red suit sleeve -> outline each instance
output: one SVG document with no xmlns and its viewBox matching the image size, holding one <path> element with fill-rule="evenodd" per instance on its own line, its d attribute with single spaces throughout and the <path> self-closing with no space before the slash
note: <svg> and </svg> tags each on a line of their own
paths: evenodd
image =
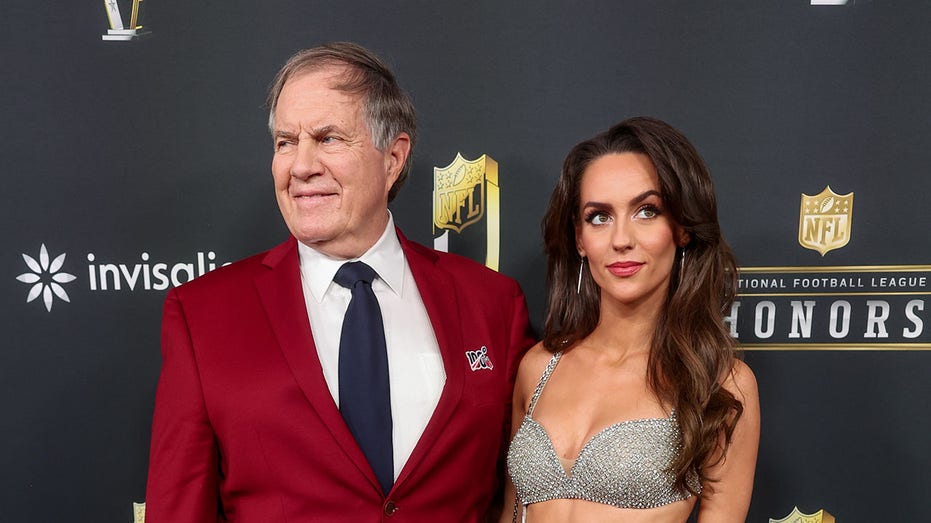
<svg viewBox="0 0 931 523">
<path fill-rule="evenodd" d="M 219 453 L 216 439 L 208 416 L 192 340 L 182 304 L 176 290 L 168 293 L 164 307 L 162 329 L 162 367 L 157 390 L 153 423 L 146 497 L 146 520 L 150 523 L 212 523 L 218 520 Z"/>
</svg>

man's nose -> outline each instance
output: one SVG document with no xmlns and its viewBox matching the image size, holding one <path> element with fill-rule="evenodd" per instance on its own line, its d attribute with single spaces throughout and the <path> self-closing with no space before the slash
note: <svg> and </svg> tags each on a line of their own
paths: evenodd
<svg viewBox="0 0 931 523">
<path fill-rule="evenodd" d="M 295 178 L 306 179 L 312 176 L 321 174 L 324 170 L 316 144 L 311 140 L 302 140 L 298 142 L 295 157 L 290 169 L 290 175 Z"/>
</svg>

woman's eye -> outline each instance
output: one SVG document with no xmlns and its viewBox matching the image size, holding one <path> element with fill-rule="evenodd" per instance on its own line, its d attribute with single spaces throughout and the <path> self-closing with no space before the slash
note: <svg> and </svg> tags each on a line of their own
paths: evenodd
<svg viewBox="0 0 931 523">
<path fill-rule="evenodd" d="M 654 218 L 660 215 L 660 210 L 653 206 L 645 206 L 640 208 L 637 212 L 636 217 L 645 219 L 649 219 Z"/>
<path fill-rule="evenodd" d="M 588 222 L 594 225 L 604 225 L 610 221 L 610 217 L 606 213 L 602 212 L 592 212 L 586 219 Z"/>
</svg>

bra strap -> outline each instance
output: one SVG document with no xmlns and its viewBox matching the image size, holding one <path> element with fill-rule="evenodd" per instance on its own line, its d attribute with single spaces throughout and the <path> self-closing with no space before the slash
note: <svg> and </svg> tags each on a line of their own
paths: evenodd
<svg viewBox="0 0 931 523">
<path fill-rule="evenodd" d="M 562 350 L 558 352 L 554 353 L 538 383 L 535 389 L 528 408 L 527 415 L 528 417 L 532 417 L 532 413 L 546 383 L 550 377 L 558 362 L 562 354 Z"/>
</svg>

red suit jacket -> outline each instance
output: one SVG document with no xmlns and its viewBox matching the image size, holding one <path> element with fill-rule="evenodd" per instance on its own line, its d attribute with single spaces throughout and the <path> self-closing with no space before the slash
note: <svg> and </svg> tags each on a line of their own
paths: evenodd
<svg viewBox="0 0 931 523">
<path fill-rule="evenodd" d="M 514 281 L 463 257 L 432 251 L 398 235 L 438 341 L 448 378 L 433 416 L 387 497 L 383 496 L 375 476 L 343 420 L 327 388 L 312 337 L 301 285 L 297 245 L 294 237 L 265 253 L 216 270 L 169 292 L 165 304 L 162 331 L 163 364 L 156 397 L 146 501 L 148 523 L 202 523 L 224 521 L 245 523 L 366 522 L 480 522 L 500 485 L 500 461 L 508 440 L 512 387 L 519 359 L 532 342 L 524 296 Z M 466 352 L 486 349 L 490 362 L 473 364 Z"/>
</svg>

